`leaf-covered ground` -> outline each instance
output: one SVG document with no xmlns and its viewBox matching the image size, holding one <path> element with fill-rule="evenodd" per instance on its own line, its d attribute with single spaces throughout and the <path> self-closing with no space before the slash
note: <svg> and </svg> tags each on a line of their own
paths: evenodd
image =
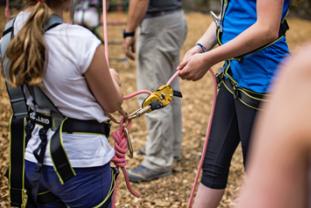
<svg viewBox="0 0 311 208">
<path fill-rule="evenodd" d="M 126 189 L 122 177 L 120 180 L 120 188 L 118 192 L 118 196 L 117 207 L 140 207 L 144 208 L 159 207 L 164 207 L 181 208 L 186 206 L 191 187 L 196 171 L 197 163 L 200 157 L 210 110 L 210 100 L 212 96 L 212 84 L 209 76 L 205 76 L 203 79 L 197 82 L 181 82 L 183 95 L 183 131 L 184 135 L 183 146 L 183 154 L 182 161 L 175 164 L 174 171 L 174 175 L 148 183 L 134 184 L 135 188 L 140 190 L 142 196 L 139 198 L 132 197 Z M 10 114 L 9 103 L 2 79 L 0 85 L 0 179 L 0 207 L 8 207 L 8 193 L 7 180 L 4 175 L 7 167 L 8 159 L 8 132 L 7 124 Z M 115 45 L 111 44 L 109 50 L 110 50 L 111 64 L 120 74 L 123 85 L 124 95 L 135 91 L 135 63 L 126 61 L 118 62 L 115 60 L 124 58 L 120 45 Z M 225 195 L 221 203 L 222 208 L 229 207 L 238 192 L 243 175 L 242 159 L 239 148 L 233 159 L 231 169 L 228 187 Z M 188 49 L 193 46 L 200 35 L 205 31 L 211 20 L 207 15 L 196 13 L 187 13 L 188 27 L 188 36 L 183 48 L 182 54 Z M 289 22 L 291 29 L 288 34 L 289 45 L 292 50 L 302 45 L 306 41 L 311 39 L 311 22 L 290 17 Z M 130 132 L 132 136 L 133 140 L 134 149 L 137 150 L 144 144 L 147 133 L 143 117 L 134 121 Z M 109 29 L 109 38 L 110 42 L 120 42 L 122 38 L 121 33 L 124 26 L 111 26 Z M 123 14 L 114 13 L 109 15 L 109 20 L 118 21 L 124 21 L 127 17 Z M 134 153 L 134 159 L 129 160 L 128 167 L 133 167 L 140 163 L 142 157 Z M 138 107 L 136 101 L 126 102 L 124 106 L 129 112 L 134 110 Z M 3 9 L 0 7 L 0 31 L 2 31 L 4 20 Z M 213 69 L 217 70 L 217 66 Z"/>
</svg>

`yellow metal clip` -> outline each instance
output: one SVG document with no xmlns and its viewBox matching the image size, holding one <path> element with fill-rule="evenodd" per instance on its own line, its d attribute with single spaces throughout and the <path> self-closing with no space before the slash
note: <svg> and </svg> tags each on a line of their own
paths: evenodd
<svg viewBox="0 0 311 208">
<path fill-rule="evenodd" d="M 155 102 L 159 104 L 161 107 L 162 108 L 168 105 L 169 105 L 173 98 L 174 94 L 174 92 L 171 86 L 169 85 L 162 85 L 142 102 L 142 108 L 144 108 L 151 105 Z M 149 112 L 153 110 L 154 109 L 150 109 Z"/>
</svg>

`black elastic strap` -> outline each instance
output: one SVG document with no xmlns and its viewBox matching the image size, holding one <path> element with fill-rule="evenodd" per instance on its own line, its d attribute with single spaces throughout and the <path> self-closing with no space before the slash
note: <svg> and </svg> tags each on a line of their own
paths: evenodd
<svg viewBox="0 0 311 208">
<path fill-rule="evenodd" d="M 47 128 L 44 127 L 39 130 L 39 137 L 41 141 L 39 145 L 33 152 L 34 155 L 38 162 L 38 166 L 40 167 L 40 172 L 43 165 L 44 158 L 46 150 L 48 140 L 47 139 L 47 134 L 48 128 Z"/>
<path fill-rule="evenodd" d="M 5 30 L 2 34 L 2 36 L 4 36 L 12 32 L 13 32 L 14 28 L 13 27 L 9 27 L 9 28 Z"/>
<path fill-rule="evenodd" d="M 101 123 L 99 123 L 95 120 L 80 120 L 71 118 L 67 118 L 66 121 L 67 122 L 64 122 L 62 131 L 67 133 L 82 132 L 89 132 L 98 134 L 102 134 L 106 136 L 107 137 L 109 137 L 110 131 L 110 127 L 111 127 L 110 123 L 105 122 Z"/>
<path fill-rule="evenodd" d="M 56 27 L 59 25 L 63 24 L 61 23 L 55 23 L 53 24 L 48 27 L 47 27 L 45 31 L 47 31 Z"/>
<path fill-rule="evenodd" d="M 183 97 L 181 92 L 179 91 L 173 90 L 173 96 L 181 98 Z"/>
<path fill-rule="evenodd" d="M 24 152 L 26 143 L 25 139 L 24 130 L 24 117 L 12 117 L 11 125 L 10 138 L 10 165 L 9 174 L 10 194 L 11 206 L 15 206 L 19 207 L 23 204 L 24 186 Z"/>
<path fill-rule="evenodd" d="M 71 178 L 75 176 L 76 174 L 72 167 L 71 166 L 70 162 L 62 145 L 62 124 L 56 131 L 52 137 L 50 143 L 50 151 L 55 170 L 59 178 L 61 184 L 63 184 Z"/>
</svg>

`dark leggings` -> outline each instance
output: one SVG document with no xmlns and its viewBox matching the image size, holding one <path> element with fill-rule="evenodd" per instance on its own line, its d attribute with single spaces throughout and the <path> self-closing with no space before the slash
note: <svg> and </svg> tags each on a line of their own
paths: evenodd
<svg viewBox="0 0 311 208">
<path fill-rule="evenodd" d="M 246 106 L 239 101 L 234 99 L 233 95 L 228 92 L 223 85 L 221 85 L 217 97 L 215 113 L 212 122 L 212 128 L 208 143 L 207 150 L 204 160 L 201 183 L 210 188 L 219 189 L 223 189 L 226 187 L 229 170 L 232 157 L 240 141 L 242 145 L 244 167 L 246 163 L 252 130 L 257 111 Z"/>
</svg>

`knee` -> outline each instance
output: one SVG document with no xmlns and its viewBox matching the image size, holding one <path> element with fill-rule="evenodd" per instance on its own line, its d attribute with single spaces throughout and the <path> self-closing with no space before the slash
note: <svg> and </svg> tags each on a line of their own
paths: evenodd
<svg viewBox="0 0 311 208">
<path fill-rule="evenodd" d="M 201 183 L 206 186 L 210 188 L 217 189 L 225 189 L 227 184 L 227 180 L 229 172 L 229 168 L 218 166 L 220 165 L 210 164 L 204 164 L 202 171 L 202 174 Z"/>
</svg>

